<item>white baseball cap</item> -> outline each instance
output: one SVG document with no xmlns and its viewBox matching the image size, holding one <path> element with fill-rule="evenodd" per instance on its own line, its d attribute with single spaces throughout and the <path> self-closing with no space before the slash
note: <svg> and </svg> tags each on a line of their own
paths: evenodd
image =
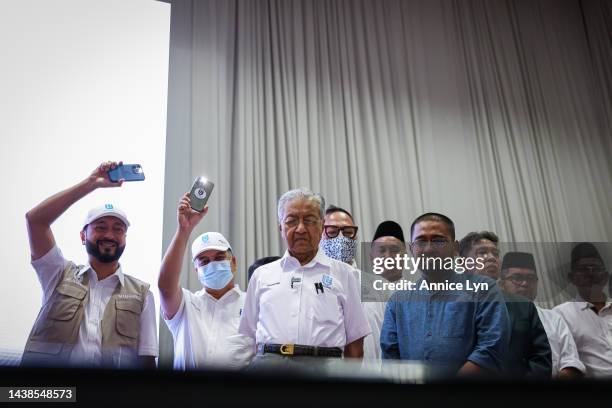
<svg viewBox="0 0 612 408">
<path fill-rule="evenodd" d="M 83 227 L 98 219 L 103 217 L 110 216 L 115 217 L 119 219 L 129 228 L 130 224 L 124 211 L 123 211 L 112 204 L 107 203 L 101 206 L 91 209 L 88 213 L 84 221 Z"/>
<path fill-rule="evenodd" d="M 229 243 L 221 233 L 215 232 L 206 232 L 196 238 L 192 244 L 191 251 L 192 249 L 192 259 L 194 259 L 201 253 L 207 250 L 213 250 L 224 251 L 231 250 L 231 247 Z"/>
</svg>

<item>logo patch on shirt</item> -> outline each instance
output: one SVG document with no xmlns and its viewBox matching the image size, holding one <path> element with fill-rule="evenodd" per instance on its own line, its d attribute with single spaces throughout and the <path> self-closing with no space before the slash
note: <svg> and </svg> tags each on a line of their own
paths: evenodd
<svg viewBox="0 0 612 408">
<path fill-rule="evenodd" d="M 136 299 L 140 300 L 140 296 L 135 294 L 120 294 L 119 293 L 118 298 L 123 299 Z"/>
<path fill-rule="evenodd" d="M 322 279 L 322 283 L 324 287 L 330 288 L 332 287 L 333 279 L 330 275 L 324 274 L 323 273 Z"/>
</svg>

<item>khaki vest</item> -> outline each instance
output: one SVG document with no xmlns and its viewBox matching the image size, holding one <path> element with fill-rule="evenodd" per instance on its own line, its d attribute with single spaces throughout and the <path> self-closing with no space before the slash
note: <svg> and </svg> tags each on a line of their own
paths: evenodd
<svg viewBox="0 0 612 408">
<path fill-rule="evenodd" d="M 41 366 L 70 366 L 69 358 L 73 348 L 77 341 L 79 331 L 89 297 L 89 277 L 87 273 L 77 274 L 85 267 L 69 262 L 63 272 L 62 277 L 51 295 L 41 309 L 27 341 L 21 363 L 22 365 Z M 130 276 L 124 274 L 124 285 L 118 284 L 105 309 L 101 323 L 102 367 L 134 367 L 137 361 L 140 327 L 140 317 L 149 288 L 148 284 Z"/>
</svg>

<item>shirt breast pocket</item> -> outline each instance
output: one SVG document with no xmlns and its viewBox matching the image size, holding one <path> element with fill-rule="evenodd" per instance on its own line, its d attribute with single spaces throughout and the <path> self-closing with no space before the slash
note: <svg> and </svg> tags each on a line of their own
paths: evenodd
<svg viewBox="0 0 612 408">
<path fill-rule="evenodd" d="M 454 338 L 465 337 L 469 325 L 471 327 L 470 320 L 472 315 L 469 306 L 469 302 L 462 302 L 460 303 L 447 303 L 444 307 L 443 312 L 441 332 L 442 337 Z"/>
<path fill-rule="evenodd" d="M 313 320 L 322 323 L 338 325 L 342 320 L 342 310 L 337 296 L 332 293 L 325 292 L 324 294 L 320 294 L 314 298 L 315 300 L 309 310 L 308 316 Z"/>
</svg>

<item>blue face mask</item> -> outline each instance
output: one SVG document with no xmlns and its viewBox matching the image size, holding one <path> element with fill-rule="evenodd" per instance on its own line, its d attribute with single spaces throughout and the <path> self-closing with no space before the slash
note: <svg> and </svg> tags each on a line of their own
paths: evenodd
<svg viewBox="0 0 612 408">
<path fill-rule="evenodd" d="M 223 288 L 230 282 L 233 277 L 233 274 L 231 270 L 231 265 L 229 260 L 224 260 L 222 261 L 217 261 L 209 262 L 207 265 L 198 267 L 197 270 L 199 279 L 203 286 L 211 289 L 218 290 Z"/>
</svg>

